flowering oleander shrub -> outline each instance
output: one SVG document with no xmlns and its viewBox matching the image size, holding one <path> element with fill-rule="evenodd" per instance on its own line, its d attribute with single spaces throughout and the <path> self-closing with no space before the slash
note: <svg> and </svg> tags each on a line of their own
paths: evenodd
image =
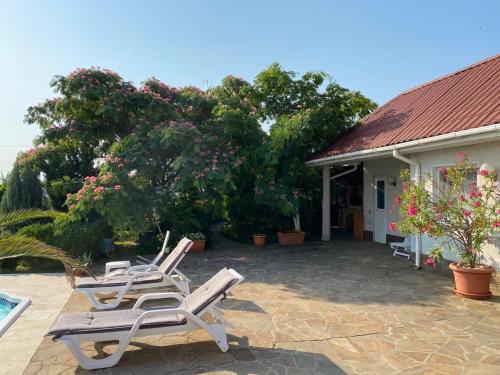
<svg viewBox="0 0 500 375">
<path fill-rule="evenodd" d="M 500 196 L 496 171 L 478 168 L 470 162 L 464 153 L 459 153 L 457 157 L 457 162 L 452 167 L 440 168 L 438 172 L 445 183 L 441 184 L 433 183 L 433 192 L 427 191 L 426 186 L 431 178 L 424 179 L 419 185 L 410 179 L 409 171 L 402 172 L 403 191 L 394 201 L 400 207 L 401 221 L 397 223 L 391 223 L 390 227 L 408 234 L 426 234 L 431 237 L 443 239 L 444 244 L 458 252 L 460 259 L 460 265 L 464 267 L 476 267 L 480 264 L 482 256 L 482 248 L 485 243 L 500 233 Z M 435 249 L 425 263 L 433 267 L 442 256 L 440 249 Z M 466 184 L 467 176 L 477 171 L 479 183 Z"/>
</svg>

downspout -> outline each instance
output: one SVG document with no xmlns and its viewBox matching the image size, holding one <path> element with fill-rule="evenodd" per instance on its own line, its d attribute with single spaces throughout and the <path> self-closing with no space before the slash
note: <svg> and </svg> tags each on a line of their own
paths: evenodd
<svg viewBox="0 0 500 375">
<path fill-rule="evenodd" d="M 421 165 L 417 162 L 400 154 L 398 149 L 393 149 L 393 157 L 402 161 L 415 167 L 415 175 L 414 179 L 415 183 L 419 184 L 421 180 Z M 421 266 L 422 241 L 421 234 L 416 236 L 415 262 L 415 268 L 420 270 Z"/>
</svg>

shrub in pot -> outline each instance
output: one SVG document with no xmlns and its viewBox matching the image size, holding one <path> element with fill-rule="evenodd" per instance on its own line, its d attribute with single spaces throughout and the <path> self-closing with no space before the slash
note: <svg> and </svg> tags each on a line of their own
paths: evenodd
<svg viewBox="0 0 500 375">
<path fill-rule="evenodd" d="M 206 242 L 206 238 L 204 234 L 200 232 L 196 232 L 192 233 L 187 233 L 185 236 L 194 242 L 190 250 L 190 252 L 200 252 L 204 251 Z"/>
<path fill-rule="evenodd" d="M 73 269 L 75 276 L 81 277 L 84 276 L 90 275 L 90 270 L 89 268 L 92 263 L 92 253 L 90 252 L 85 252 L 81 255 L 77 257 L 77 262 L 80 267 L 79 268 L 75 268 Z"/>
<path fill-rule="evenodd" d="M 455 279 L 455 293 L 468 298 L 487 299 L 492 295 L 489 289 L 492 274 L 496 270 L 491 266 L 483 264 L 483 248 L 489 241 L 500 233 L 500 195 L 498 189 L 497 175 L 494 169 L 485 164 L 478 168 L 469 161 L 465 154 L 459 152 L 457 161 L 453 166 L 439 169 L 440 181 L 444 182 L 438 185 L 432 182 L 433 192 L 429 192 L 426 187 L 430 181 L 430 176 L 419 183 L 411 181 L 409 171 L 403 172 L 403 192 L 395 198 L 395 204 L 400 206 L 401 222 L 389 224 L 392 230 L 397 228 L 400 232 L 410 234 L 423 234 L 439 239 L 441 245 L 457 252 L 460 260 L 449 264 Z M 442 257 L 442 250 L 434 250 L 423 263 L 435 267 Z M 467 177 L 477 172 L 477 183 L 467 183 Z"/>
</svg>

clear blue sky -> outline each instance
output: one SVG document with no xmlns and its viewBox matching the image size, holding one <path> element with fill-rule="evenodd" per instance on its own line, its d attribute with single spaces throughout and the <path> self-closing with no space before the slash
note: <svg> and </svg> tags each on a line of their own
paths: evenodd
<svg viewBox="0 0 500 375">
<path fill-rule="evenodd" d="M 40 1 L 0 0 L 0 170 L 4 172 L 9 169 L 19 149 L 2 146 L 29 146 L 39 130 L 22 122 L 27 107 L 54 95 L 48 85 L 55 74 L 66 74 L 78 67 L 100 66 L 115 70 L 126 79 L 138 83 L 153 75 L 172 86 L 195 85 L 203 88 L 216 84 L 228 73 L 250 80 L 270 63 L 278 61 L 287 69 L 302 72 L 309 70 L 324 70 L 347 88 L 359 90 L 380 104 L 408 88 L 445 74 L 500 52 L 500 1 L 401 1 L 329 1 L 325 0 L 241 1 L 230 0 L 192 1 L 89 1 Z"/>
</svg>

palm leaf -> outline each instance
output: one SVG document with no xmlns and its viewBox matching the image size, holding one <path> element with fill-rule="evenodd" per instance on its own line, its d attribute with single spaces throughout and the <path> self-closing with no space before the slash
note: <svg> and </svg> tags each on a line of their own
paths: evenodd
<svg viewBox="0 0 500 375">
<path fill-rule="evenodd" d="M 28 236 L 6 233 L 0 233 L 0 260 L 9 258 L 28 257 L 34 257 L 50 259 L 60 262 L 64 265 L 68 278 L 72 286 L 74 286 L 74 269 L 86 270 L 73 258 L 67 255 L 60 249 Z"/>
<path fill-rule="evenodd" d="M 20 209 L 22 210 L 17 210 L 6 213 L 0 213 L 0 227 L 12 225 L 21 223 L 28 220 L 42 218 L 54 218 L 61 215 L 61 213 L 54 211 L 46 211 L 38 209 Z"/>
</svg>

